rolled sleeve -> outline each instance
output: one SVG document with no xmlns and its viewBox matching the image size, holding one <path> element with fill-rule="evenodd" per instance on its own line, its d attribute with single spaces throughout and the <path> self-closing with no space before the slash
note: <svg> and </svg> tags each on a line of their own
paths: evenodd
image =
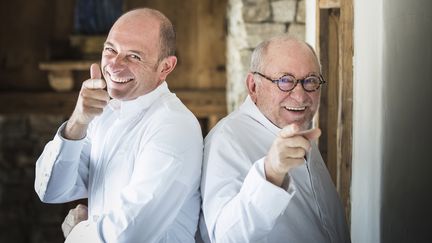
<svg viewBox="0 0 432 243">
<path fill-rule="evenodd" d="M 223 201 L 216 198 L 209 199 L 213 203 L 208 203 L 205 212 L 209 212 L 218 208 L 220 208 L 219 214 L 214 218 L 214 222 L 207 222 L 210 227 L 209 230 L 213 242 L 255 242 L 264 238 L 273 228 L 277 220 L 284 212 L 295 193 L 295 185 L 289 185 L 287 189 L 276 186 L 265 179 L 264 172 L 264 159 L 260 159 L 254 163 L 248 172 L 244 180 L 239 193 L 223 205 L 220 205 Z M 214 204 L 219 201 L 218 205 Z M 208 207 L 214 207 L 214 209 Z"/>
<path fill-rule="evenodd" d="M 251 203 L 270 218 L 275 218 L 282 214 L 288 204 L 295 193 L 295 186 L 290 182 L 287 190 L 280 187 L 276 186 L 265 179 L 264 170 L 264 159 L 261 159 L 254 164 L 246 177 L 242 188 L 240 194 L 246 194 L 248 198 L 250 198 Z M 274 200 L 276 198 L 279 200 Z"/>
</svg>

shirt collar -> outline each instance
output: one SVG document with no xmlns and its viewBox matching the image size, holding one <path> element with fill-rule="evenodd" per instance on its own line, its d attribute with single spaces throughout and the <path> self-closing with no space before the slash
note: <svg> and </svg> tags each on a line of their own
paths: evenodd
<svg viewBox="0 0 432 243">
<path fill-rule="evenodd" d="M 120 119 L 123 118 L 135 115 L 145 109 L 149 108 L 155 100 L 164 94 L 169 93 L 168 84 L 164 81 L 164 82 L 160 84 L 157 88 L 150 92 L 133 100 L 125 101 L 114 99 L 110 100 L 109 105 L 108 105 L 115 114 L 116 112 Z"/>
<path fill-rule="evenodd" d="M 245 102 L 241 105 L 240 109 L 252 118 L 258 122 L 276 136 L 280 131 L 281 129 L 275 125 L 268 119 L 264 116 L 264 115 L 258 108 L 252 100 L 249 94 L 246 98 Z"/>
</svg>

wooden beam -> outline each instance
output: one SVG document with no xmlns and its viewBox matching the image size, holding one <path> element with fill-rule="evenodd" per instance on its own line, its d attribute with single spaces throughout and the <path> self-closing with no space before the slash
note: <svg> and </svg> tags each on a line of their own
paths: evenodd
<svg viewBox="0 0 432 243">
<path fill-rule="evenodd" d="M 78 92 L 67 92 L 63 93 L 49 92 L 37 93 L 16 92 L 12 93 L 0 93 L 0 101 L 2 105 L 0 108 L 0 115 L 15 114 L 39 114 L 62 115 L 70 115 L 75 107 L 76 100 L 78 96 Z M 210 129 L 214 126 L 216 122 L 227 114 L 225 90 L 180 90 L 178 91 L 174 91 L 179 99 L 199 118 L 203 118 L 208 119 L 209 124 L 208 128 Z"/>
<path fill-rule="evenodd" d="M 324 151 L 323 156 L 327 161 L 328 168 L 342 201 L 346 214 L 348 223 L 350 223 L 350 194 L 352 162 L 352 114 L 353 96 L 352 91 L 353 83 L 353 21 L 354 17 L 353 8 L 353 0 L 334 1 L 330 0 L 320 0 L 317 4 L 317 45 L 322 64 L 324 76 L 327 76 L 329 83 L 323 89 L 323 101 L 319 114 L 319 125 L 324 129 L 322 138 L 320 138 L 320 150 Z"/>
<path fill-rule="evenodd" d="M 353 23 L 354 19 L 353 0 L 345 0 L 341 2 L 340 17 L 340 58 L 341 71 L 340 74 L 340 102 L 342 106 L 339 113 L 338 135 L 340 156 L 339 175 L 339 191 L 342 199 L 342 203 L 345 208 L 347 218 L 347 222 L 350 222 L 350 210 L 351 206 L 350 199 L 351 177 L 352 173 L 352 128 L 353 106 L 353 58 L 354 54 L 353 43 Z"/>
<path fill-rule="evenodd" d="M 74 108 L 78 94 L 77 92 L 58 93 L 52 92 L 37 93 L 17 92 L 12 93 L 8 92 L 9 93 L 0 93 L 0 101 L 2 105 L 0 107 L 0 114 L 4 115 L 7 114 L 40 114 L 63 115 L 70 115 Z"/>
<path fill-rule="evenodd" d="M 90 67 L 92 63 L 100 63 L 97 61 L 88 60 L 84 61 L 61 61 L 43 62 L 39 64 L 39 68 L 42 70 L 48 71 L 48 78 L 50 86 L 56 91 L 61 92 L 67 92 L 73 90 L 74 82 L 73 71 L 89 71 Z"/>
<path fill-rule="evenodd" d="M 85 70 L 89 71 L 90 65 L 93 63 L 99 63 L 99 61 L 93 60 L 83 60 L 75 61 L 69 60 L 71 61 L 61 61 L 41 62 L 39 65 L 40 70 L 53 71 L 75 70 L 80 71 Z"/>
<path fill-rule="evenodd" d="M 319 42 L 320 46 L 320 56 L 322 63 L 323 74 L 327 81 L 326 85 L 322 88 L 322 99 L 319 113 L 320 117 L 319 122 L 319 126 L 324 129 L 320 139 L 320 150 L 325 161 L 332 179 L 336 186 L 338 185 L 338 174 L 339 170 L 338 163 L 337 131 L 338 117 L 338 111 L 340 106 L 339 99 L 339 55 L 340 51 L 339 34 L 339 9 L 325 9 L 320 11 L 320 31 L 321 41 Z"/>
<path fill-rule="evenodd" d="M 341 1 L 344 1 L 342 0 L 319 0 L 319 8 L 322 9 L 339 8 L 340 8 L 341 4 Z"/>
</svg>

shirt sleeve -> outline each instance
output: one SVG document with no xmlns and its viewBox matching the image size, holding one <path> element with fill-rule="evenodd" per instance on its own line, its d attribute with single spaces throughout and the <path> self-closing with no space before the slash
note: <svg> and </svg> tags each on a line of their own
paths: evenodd
<svg viewBox="0 0 432 243">
<path fill-rule="evenodd" d="M 295 192 L 295 187 L 293 183 L 289 183 L 286 189 L 278 187 L 269 182 L 265 179 L 264 168 L 264 157 L 256 161 L 251 161 L 242 149 L 238 146 L 229 138 L 221 135 L 213 139 L 212 144 L 205 148 L 205 156 L 204 163 L 205 167 L 202 185 L 203 197 L 203 212 L 211 242 L 253 242 L 262 241 L 273 228 L 279 216 L 283 214 L 287 206 Z"/>
<path fill-rule="evenodd" d="M 49 203 L 62 203 L 87 197 L 88 169 L 90 148 L 90 144 L 87 137 L 81 140 L 71 140 L 65 139 L 62 135 L 66 121 L 58 130 L 53 140 L 46 145 L 43 152 L 36 162 L 35 185 L 35 189 L 41 201 Z"/>
<path fill-rule="evenodd" d="M 172 235 L 169 242 L 189 242 L 178 236 L 187 233 L 187 239 L 194 239 L 200 206 L 199 193 L 198 189 L 200 180 L 203 147 L 201 133 L 198 127 L 190 128 L 192 124 L 179 121 L 172 123 L 166 121 L 163 125 L 153 129 L 151 137 L 147 142 L 143 144 L 134 164 L 134 169 L 130 181 L 121 191 L 121 201 L 119 205 L 101 216 L 95 221 L 90 221 L 77 226 L 74 233 L 71 237 L 81 236 L 82 239 L 91 238 L 98 234 L 100 240 L 107 243 L 146 242 L 146 243 L 159 242 L 161 238 L 165 238 L 168 231 L 173 224 L 182 224 L 185 230 Z M 182 222 L 175 222 L 180 213 L 182 217 Z M 187 202 L 186 210 L 181 212 L 184 206 Z M 187 232 L 191 225 L 194 230 Z M 68 242 L 84 242 L 78 240 Z M 189 201 L 195 195 L 194 199 Z"/>
</svg>

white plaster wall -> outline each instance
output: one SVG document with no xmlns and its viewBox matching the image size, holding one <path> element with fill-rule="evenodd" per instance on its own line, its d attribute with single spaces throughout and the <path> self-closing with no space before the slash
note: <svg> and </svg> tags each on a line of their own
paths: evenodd
<svg viewBox="0 0 432 243">
<path fill-rule="evenodd" d="M 371 243 L 380 242 L 380 218 L 381 184 L 382 143 L 383 105 L 382 101 L 383 85 L 383 37 L 382 0 L 363 0 L 354 2 L 354 57 L 353 64 L 354 68 L 353 103 L 353 149 L 351 199 L 351 235 L 353 243 Z"/>
<path fill-rule="evenodd" d="M 316 12 L 317 0 L 305 0 L 306 16 L 306 26 L 305 37 L 305 41 L 315 48 L 316 44 Z"/>
<path fill-rule="evenodd" d="M 383 0 L 383 43 L 383 105 L 382 186 L 381 213 L 381 242 L 431 242 L 432 196 L 432 160 L 430 154 L 432 146 L 432 17 L 432 0 Z"/>
<path fill-rule="evenodd" d="M 352 242 L 357 243 L 392 242 L 430 242 L 430 230 L 432 214 L 432 161 L 430 154 L 432 140 L 432 108 L 432 0 L 363 0 L 354 2 L 354 101 L 353 134 L 353 152 L 351 228 Z"/>
</svg>

